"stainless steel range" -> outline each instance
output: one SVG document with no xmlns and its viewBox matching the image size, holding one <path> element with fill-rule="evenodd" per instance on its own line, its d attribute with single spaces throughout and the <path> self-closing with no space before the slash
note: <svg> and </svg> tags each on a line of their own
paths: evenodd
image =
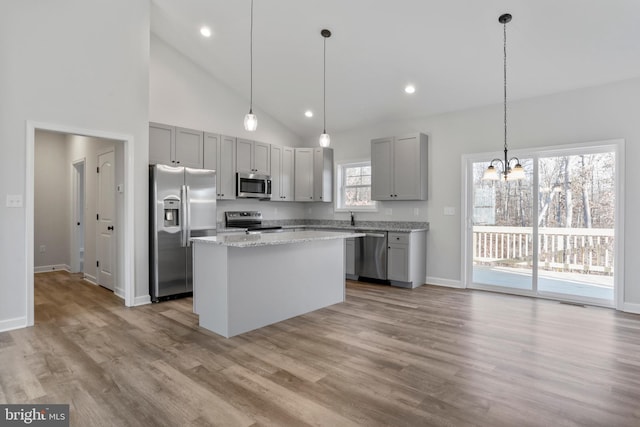
<svg viewBox="0 0 640 427">
<path fill-rule="evenodd" d="M 283 231 L 282 227 L 278 226 L 262 226 L 262 214 L 258 211 L 227 211 L 225 214 L 225 223 L 227 228 L 238 228 L 247 229 L 247 233 L 256 233 L 279 232 Z"/>
</svg>

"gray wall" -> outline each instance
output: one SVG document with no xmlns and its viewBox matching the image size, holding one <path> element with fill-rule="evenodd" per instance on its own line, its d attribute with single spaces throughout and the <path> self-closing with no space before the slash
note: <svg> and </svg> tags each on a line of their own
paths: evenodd
<svg viewBox="0 0 640 427">
<path fill-rule="evenodd" d="M 68 152 L 65 134 L 36 131 L 35 149 L 34 210 L 34 265 L 37 270 L 49 266 L 70 266 L 70 237 L 71 193 L 70 188 L 71 166 L 68 162 Z M 44 245 L 44 251 L 40 250 Z"/>
</svg>

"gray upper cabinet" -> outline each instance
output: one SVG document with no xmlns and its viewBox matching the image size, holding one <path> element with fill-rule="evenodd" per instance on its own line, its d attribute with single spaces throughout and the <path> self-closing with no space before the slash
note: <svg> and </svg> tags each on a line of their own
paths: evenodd
<svg viewBox="0 0 640 427">
<path fill-rule="evenodd" d="M 295 192 L 294 201 L 313 201 L 313 167 L 314 163 L 313 150 L 312 148 L 295 148 L 295 167 L 294 190 Z"/>
<path fill-rule="evenodd" d="M 150 123 L 149 128 L 149 164 L 160 164 L 173 165 L 173 151 L 175 143 L 175 127 L 156 123 Z"/>
<path fill-rule="evenodd" d="M 149 164 L 164 164 L 176 166 L 183 166 L 195 168 L 203 168 L 203 132 L 195 130 L 177 127 L 156 123 L 150 123 L 149 128 Z"/>
<path fill-rule="evenodd" d="M 329 148 L 322 148 L 295 148 L 295 182 L 294 186 L 295 194 L 295 201 L 311 201 L 332 202 L 333 178 L 333 150 Z"/>
<path fill-rule="evenodd" d="M 272 192 L 271 201 L 292 201 L 294 194 L 294 149 L 290 147 L 271 145 L 271 164 Z"/>
<path fill-rule="evenodd" d="M 236 138 L 228 136 L 211 133 L 204 133 L 204 169 L 216 169 L 216 178 L 217 182 L 216 187 L 217 199 L 235 199 L 235 173 Z"/>
<path fill-rule="evenodd" d="M 271 162 L 270 158 L 271 154 L 270 144 L 254 141 L 238 138 L 236 145 L 236 168 L 237 172 L 249 173 L 267 175 L 271 175 Z"/>
<path fill-rule="evenodd" d="M 313 191 L 314 201 L 328 202 L 332 202 L 333 186 L 333 149 L 319 147 L 314 149 L 313 186 L 314 190 Z"/>
<path fill-rule="evenodd" d="M 398 137 L 392 137 L 375 139 L 371 141 L 372 187 L 372 200 L 427 200 L 427 135 L 419 133 Z"/>
</svg>

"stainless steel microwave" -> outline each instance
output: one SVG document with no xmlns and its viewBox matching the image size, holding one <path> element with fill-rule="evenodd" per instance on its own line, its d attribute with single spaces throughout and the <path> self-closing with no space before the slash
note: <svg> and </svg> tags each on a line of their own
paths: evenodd
<svg viewBox="0 0 640 427">
<path fill-rule="evenodd" d="M 271 177 L 268 175 L 264 175 L 244 173 L 237 173 L 236 194 L 237 198 L 246 198 L 271 199 Z"/>
</svg>

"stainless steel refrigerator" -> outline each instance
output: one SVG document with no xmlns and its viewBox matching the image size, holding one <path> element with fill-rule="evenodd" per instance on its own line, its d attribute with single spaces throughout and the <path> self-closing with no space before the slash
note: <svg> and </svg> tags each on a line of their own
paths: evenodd
<svg viewBox="0 0 640 427">
<path fill-rule="evenodd" d="M 149 167 L 150 185 L 150 293 L 152 302 L 192 295 L 193 290 L 191 237 L 216 235 L 217 218 L 216 213 L 216 171 L 161 165 L 153 165 Z"/>
</svg>

